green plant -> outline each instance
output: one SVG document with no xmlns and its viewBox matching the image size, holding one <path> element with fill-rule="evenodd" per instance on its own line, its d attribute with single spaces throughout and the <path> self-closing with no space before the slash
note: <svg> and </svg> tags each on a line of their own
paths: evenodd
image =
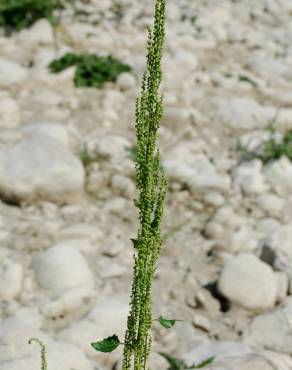
<svg viewBox="0 0 292 370">
<path fill-rule="evenodd" d="M 167 180 L 160 162 L 160 155 L 157 146 L 157 132 L 161 121 L 163 110 L 162 98 L 159 93 L 159 89 L 162 78 L 161 62 L 165 31 L 165 0 L 157 0 L 155 7 L 155 17 L 154 28 L 148 30 L 148 50 L 146 70 L 143 76 L 141 88 L 141 96 L 137 99 L 136 108 L 136 180 L 140 198 L 134 202 L 139 211 L 140 228 L 136 239 L 132 240 L 135 251 L 132 290 L 130 302 L 130 309 L 124 343 L 120 342 L 116 336 L 108 337 L 105 342 L 111 341 L 114 350 L 118 344 L 124 344 L 123 361 L 123 370 L 130 370 L 133 365 L 134 370 L 147 369 L 147 361 L 151 348 L 151 340 L 150 331 L 152 323 L 152 305 L 151 294 L 152 282 L 160 252 L 162 244 L 161 227 L 167 184 Z M 169 321 L 173 325 L 176 320 L 159 319 L 161 325 Z M 95 349 L 99 350 L 102 342 L 91 343 Z"/>
<path fill-rule="evenodd" d="M 60 9 L 64 8 L 64 2 L 60 0 L 1 0 L 0 5 L 0 26 L 2 26 L 9 30 L 14 30 L 18 31 L 22 29 L 30 26 L 34 23 L 41 18 L 47 18 L 50 22 L 54 23 L 56 19 L 54 15 L 54 11 Z"/>
<path fill-rule="evenodd" d="M 34 341 L 38 343 L 40 345 L 41 349 L 41 370 L 47 370 L 47 366 L 46 353 L 46 349 L 44 344 L 37 338 L 32 338 L 27 342 L 30 344 Z"/>
<path fill-rule="evenodd" d="M 278 141 L 273 137 L 265 141 L 255 149 L 251 151 L 243 147 L 242 145 L 238 144 L 237 149 L 240 153 L 243 160 L 259 159 L 265 164 L 273 160 L 276 160 L 283 156 L 288 157 L 292 162 L 292 130 L 288 130 L 284 135 L 281 141 Z"/>
<path fill-rule="evenodd" d="M 115 82 L 120 73 L 131 71 L 131 67 L 114 58 L 111 56 L 98 56 L 94 54 L 90 54 L 86 53 L 82 54 L 77 54 L 69 52 L 62 57 L 53 61 L 49 64 L 49 68 L 52 73 L 58 73 L 72 66 L 76 66 L 74 81 L 76 87 L 95 87 L 99 88 L 103 86 L 106 81 Z"/>
<path fill-rule="evenodd" d="M 170 365 L 170 369 L 168 370 L 177 370 L 196 369 L 203 368 L 210 364 L 214 361 L 215 357 L 211 357 L 205 360 L 200 363 L 191 365 L 188 366 L 185 362 L 179 359 L 173 357 L 168 354 L 163 352 L 159 352 L 160 355 L 165 358 L 165 359 L 168 363 Z"/>
</svg>

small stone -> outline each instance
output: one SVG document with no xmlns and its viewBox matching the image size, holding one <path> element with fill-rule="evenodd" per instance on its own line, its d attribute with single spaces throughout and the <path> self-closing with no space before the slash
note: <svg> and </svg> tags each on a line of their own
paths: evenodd
<svg viewBox="0 0 292 370">
<path fill-rule="evenodd" d="M 197 301 L 207 310 L 210 315 L 214 316 L 218 316 L 220 312 L 220 305 L 219 301 L 214 298 L 213 297 L 209 291 L 205 289 L 202 289 L 197 292 L 196 297 Z"/>
<path fill-rule="evenodd" d="M 14 128 L 18 126 L 20 122 L 20 112 L 19 107 L 15 100 L 8 96 L 9 95 L 2 94 L 0 91 L 0 127 L 5 129 L 9 129 Z"/>
<path fill-rule="evenodd" d="M 278 160 L 274 161 L 266 166 L 264 170 L 264 174 L 266 178 L 266 180 L 270 185 L 273 191 L 279 196 L 284 198 L 290 196 L 292 192 L 292 184 L 291 180 L 292 172 L 292 163 L 285 155 Z"/>
<path fill-rule="evenodd" d="M 135 77 L 130 73 L 125 72 L 120 74 L 117 80 L 117 85 L 123 90 L 128 90 L 134 87 L 135 87 L 136 83 Z"/>
<path fill-rule="evenodd" d="M 101 277 L 105 279 L 110 278 L 119 277 L 123 276 L 127 273 L 128 269 L 128 268 L 117 263 L 112 263 L 107 266 L 104 267 L 101 272 Z"/>
<path fill-rule="evenodd" d="M 278 285 L 277 296 L 277 302 L 282 302 L 287 296 L 288 292 L 288 288 L 289 282 L 287 274 L 283 272 L 279 271 L 275 272 L 275 273 L 277 280 Z"/>
<path fill-rule="evenodd" d="M 0 260 L 0 296 L 1 300 L 8 301 L 13 299 L 17 297 L 21 291 L 22 284 L 23 280 L 23 269 L 21 265 L 17 263 L 7 260 L 2 265 Z"/>
<path fill-rule="evenodd" d="M 54 35 L 52 26 L 50 22 L 46 19 L 41 19 L 36 22 L 31 27 L 20 32 L 17 36 L 18 39 L 21 44 L 25 44 L 25 46 L 29 48 L 33 48 L 37 47 L 41 45 L 50 45 L 54 43 Z"/>
<path fill-rule="evenodd" d="M 26 69 L 19 64 L 15 62 L 2 58 L 0 58 L 0 87 L 7 88 L 8 88 L 16 84 L 22 83 L 27 77 L 28 74 Z"/>
<path fill-rule="evenodd" d="M 252 160 L 254 161 L 247 162 L 242 164 L 235 169 L 233 176 L 233 181 L 234 187 L 240 189 L 247 195 L 261 194 L 267 190 L 267 184 L 265 183 L 265 179 L 262 173 L 262 162 L 259 160 Z"/>
<path fill-rule="evenodd" d="M 196 315 L 193 316 L 192 321 L 192 322 L 194 326 L 203 330 L 207 332 L 209 332 L 211 328 L 211 323 L 209 319 L 204 316 L 196 314 Z"/>
<path fill-rule="evenodd" d="M 259 196 L 258 200 L 258 204 L 261 209 L 269 216 L 273 217 L 278 217 L 281 213 L 284 207 L 285 203 L 283 199 L 276 195 L 271 193 L 267 193 Z"/>
</svg>

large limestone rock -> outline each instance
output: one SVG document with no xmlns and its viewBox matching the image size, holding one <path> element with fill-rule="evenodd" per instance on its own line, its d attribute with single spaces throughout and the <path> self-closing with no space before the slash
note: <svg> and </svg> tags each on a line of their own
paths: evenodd
<svg viewBox="0 0 292 370">
<path fill-rule="evenodd" d="M 30 202 L 40 200 L 47 200 L 62 203 L 67 203 L 74 202 L 82 196 L 85 178 L 84 169 L 79 159 L 75 157 L 69 149 L 52 138 L 46 135 L 36 133 L 26 137 L 22 140 L 13 146 L 0 150 L 0 196 L 2 199 L 18 203 L 23 202 Z"/>
<path fill-rule="evenodd" d="M 242 253 L 227 260 L 222 270 L 219 280 L 219 288 L 222 294 L 233 302 L 237 303 L 248 309 L 261 310 L 271 308 L 276 304 L 277 292 L 278 287 L 277 278 L 271 267 L 263 262 L 254 255 L 250 253 Z"/>
</svg>

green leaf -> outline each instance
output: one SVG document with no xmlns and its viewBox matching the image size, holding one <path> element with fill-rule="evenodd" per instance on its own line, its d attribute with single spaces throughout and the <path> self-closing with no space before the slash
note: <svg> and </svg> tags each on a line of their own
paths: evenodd
<svg viewBox="0 0 292 370">
<path fill-rule="evenodd" d="M 165 319 L 164 317 L 160 316 L 158 319 L 159 322 L 164 328 L 169 329 L 173 327 L 175 325 L 176 321 L 180 321 L 179 320 L 171 319 Z"/>
<path fill-rule="evenodd" d="M 91 343 L 91 345 L 96 351 L 103 352 L 111 352 L 117 348 L 121 343 L 117 335 L 113 335 L 102 340 L 102 341 Z"/>
<path fill-rule="evenodd" d="M 244 75 L 239 75 L 239 81 L 243 82 L 247 82 L 248 83 L 255 88 L 257 88 L 257 83 L 250 78 Z"/>
<path fill-rule="evenodd" d="M 213 357 L 211 357 L 203 361 L 199 364 L 198 365 L 194 365 L 194 367 L 192 368 L 197 369 L 202 368 L 210 364 L 214 361 L 215 357 L 214 355 Z"/>
<path fill-rule="evenodd" d="M 163 352 L 158 352 L 161 356 L 165 358 L 165 359 L 171 367 L 170 370 L 178 370 L 187 369 L 186 364 L 181 360 L 171 356 L 171 355 L 168 354 Z"/>
</svg>

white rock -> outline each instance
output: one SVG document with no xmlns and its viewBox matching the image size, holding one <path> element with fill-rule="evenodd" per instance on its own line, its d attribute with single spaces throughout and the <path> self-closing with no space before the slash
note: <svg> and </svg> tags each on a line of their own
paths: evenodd
<svg viewBox="0 0 292 370">
<path fill-rule="evenodd" d="M 168 127 L 178 126 L 185 125 L 189 124 L 191 119 L 191 112 L 189 109 L 176 107 L 168 107 L 166 106 L 163 119 L 163 123 Z"/>
<path fill-rule="evenodd" d="M 250 98 L 236 97 L 226 100 L 219 100 L 216 104 L 218 108 L 216 115 L 217 119 L 222 123 L 233 129 L 238 130 L 242 130 L 247 131 L 247 130 L 263 128 L 267 127 L 271 121 L 275 116 L 276 112 L 276 108 L 268 106 L 263 106 L 259 105 L 256 101 Z"/>
<path fill-rule="evenodd" d="M 75 201 L 80 198 L 83 193 L 84 179 L 84 169 L 80 161 L 64 146 L 55 140 L 47 136 L 39 134 L 35 134 L 10 147 L 0 151 L 0 193 L 3 198 L 19 202 L 23 201 L 28 202 L 35 200 L 46 200 L 59 202 L 63 203 Z"/>
<path fill-rule="evenodd" d="M 92 350 L 88 344 L 107 337 L 115 333 L 117 334 L 119 338 L 123 338 L 125 333 L 126 323 L 129 311 L 128 298 L 123 296 L 115 296 L 117 297 L 105 298 L 98 302 L 92 310 L 83 321 L 74 323 L 60 333 L 59 338 L 75 345 L 82 349 L 87 355 L 92 355 Z M 109 356 L 104 356 L 103 354 L 96 352 L 95 357 L 107 368 L 111 368 L 116 361 L 118 361 L 121 356 L 121 348 L 119 348 Z"/>
<path fill-rule="evenodd" d="M 216 357 L 210 365 L 206 366 L 206 370 L 275 370 L 273 369 L 282 370 L 290 370 L 292 365 L 292 360 L 289 356 L 282 354 L 269 351 L 258 350 L 254 350 L 246 344 L 238 342 L 231 342 L 224 341 L 220 342 L 208 342 L 201 344 L 182 357 L 187 363 L 192 364 L 194 363 L 194 358 L 196 363 L 199 363 L 210 357 Z"/>
<path fill-rule="evenodd" d="M 272 193 L 267 193 L 259 196 L 257 201 L 260 208 L 269 216 L 279 217 L 284 207 L 285 203 L 284 199 L 283 199 L 276 195 Z"/>
<path fill-rule="evenodd" d="M 26 79 L 28 74 L 26 69 L 19 64 L 15 62 L 2 58 L 0 58 L 0 87 L 7 88 L 16 84 L 22 83 Z"/>
<path fill-rule="evenodd" d="M 117 174 L 112 177 L 111 184 L 112 189 L 118 194 L 116 195 L 122 195 L 128 198 L 133 198 L 136 192 L 136 188 L 134 183 L 131 179 L 127 177 L 122 175 Z"/>
<path fill-rule="evenodd" d="M 0 127 L 3 128 L 7 129 L 14 128 L 18 126 L 20 121 L 20 112 L 19 107 L 15 100 L 8 96 L 0 92 Z"/>
<path fill-rule="evenodd" d="M 258 245 L 258 242 L 253 231 L 248 225 L 243 225 L 235 230 L 225 230 L 224 236 L 221 240 L 217 240 L 217 245 L 223 249 L 231 252 L 250 251 L 255 250 Z"/>
<path fill-rule="evenodd" d="M 232 301 L 239 304 L 248 309 L 253 309 L 258 310 L 271 308 L 275 305 L 276 301 L 278 286 L 277 279 L 271 267 L 260 260 L 254 255 L 250 253 L 242 253 L 227 260 L 224 265 L 219 280 L 219 288 L 222 294 Z"/>
<path fill-rule="evenodd" d="M 275 79 L 279 80 L 280 79 L 285 79 L 291 80 L 292 76 L 291 67 L 283 62 L 282 60 L 270 57 L 266 55 L 259 55 L 252 57 L 248 63 L 248 67 L 254 72 L 256 72 L 260 76 L 270 81 L 274 81 Z"/>
<path fill-rule="evenodd" d="M 289 197 L 292 192 L 292 184 L 291 180 L 292 172 L 292 164 L 287 157 L 283 156 L 279 160 L 275 161 L 265 166 L 264 173 L 266 180 L 270 185 L 274 192 L 280 196 L 285 197 Z"/>
<path fill-rule="evenodd" d="M 286 297 L 288 293 L 288 288 L 289 282 L 287 274 L 283 272 L 279 271 L 275 272 L 278 284 L 277 296 L 277 300 L 278 302 L 282 302 Z"/>
<path fill-rule="evenodd" d="M 60 230 L 58 238 L 63 240 L 82 239 L 88 239 L 93 242 L 95 243 L 96 241 L 101 239 L 104 235 L 102 231 L 95 226 L 94 225 L 90 225 L 83 223 L 79 224 L 75 224 L 71 226 L 69 226 L 61 230 Z"/>
<path fill-rule="evenodd" d="M 207 341 L 204 343 L 200 344 L 195 348 L 187 353 L 182 357 L 184 361 L 188 364 L 193 364 L 194 362 L 199 363 L 211 357 L 215 357 L 215 365 L 219 361 L 226 358 L 230 359 L 236 357 L 243 356 L 252 352 L 251 348 L 247 345 L 242 343 L 236 342 L 227 341 L 219 342 L 213 342 Z M 230 370 L 236 370 L 231 368 Z"/>
<path fill-rule="evenodd" d="M 38 349 L 35 350 L 28 345 L 24 345 L 30 338 L 35 337 L 41 338 L 46 341 L 48 339 L 47 335 L 19 320 L 12 317 L 11 318 L 5 319 L 0 322 L 0 362 L 1 370 L 6 362 L 17 361 L 24 357 L 38 354 Z"/>
<path fill-rule="evenodd" d="M 192 321 L 193 325 L 196 327 L 201 329 L 205 331 L 210 331 L 211 327 L 211 323 L 209 319 L 207 317 L 200 315 L 197 314 L 193 316 Z"/>
<path fill-rule="evenodd" d="M 249 162 L 246 162 L 236 167 L 233 176 L 233 182 L 234 186 L 240 189 L 247 195 L 260 194 L 266 191 L 268 187 L 266 183 L 265 184 L 265 179 L 262 173 L 262 162 L 259 160 L 254 160 Z"/>
<path fill-rule="evenodd" d="M 289 354 L 292 355 L 292 324 L 292 311 L 288 304 L 287 306 L 272 312 L 256 316 L 248 328 L 245 333 L 245 338 L 247 342 L 254 346 Z"/>
<path fill-rule="evenodd" d="M 50 45 L 54 43 L 54 35 L 52 26 L 50 22 L 46 19 L 41 19 L 36 22 L 31 27 L 20 32 L 17 36 L 17 38 L 21 44 L 29 48 L 34 48 L 41 45 Z"/>
<path fill-rule="evenodd" d="M 46 301 L 41 307 L 41 313 L 48 318 L 52 318 L 53 320 L 61 316 L 64 318 L 69 315 L 75 319 L 82 318 L 89 311 L 93 301 L 97 297 L 91 286 L 87 287 L 83 286 L 79 288 L 76 287 L 62 293 L 57 292 L 57 297 L 51 300 Z M 56 293 L 54 291 L 54 296 Z"/>
<path fill-rule="evenodd" d="M 1 370 L 16 370 L 20 368 L 24 370 L 29 370 L 40 367 L 40 363 L 39 346 L 35 343 L 29 344 L 27 343 L 30 338 L 38 338 L 44 342 L 46 346 L 46 353 L 47 361 L 50 367 L 55 368 L 59 366 L 61 361 L 63 370 L 71 370 L 76 367 L 81 370 L 92 370 L 96 369 L 93 365 L 79 348 L 73 345 L 58 341 L 54 341 L 43 333 L 24 323 L 12 317 L 1 322 L 0 327 L 1 338 L 0 345 L 0 364 Z"/>
<path fill-rule="evenodd" d="M 80 136 L 78 131 L 75 127 L 71 126 L 66 126 L 62 124 L 56 123 L 44 123 L 25 125 L 22 130 L 27 136 L 31 136 L 33 138 L 34 135 L 42 135 L 47 136 L 57 141 L 61 144 L 68 147 L 73 150 L 79 149 L 80 141 Z"/>
<path fill-rule="evenodd" d="M 128 147 L 129 149 L 132 145 L 130 141 L 127 138 L 113 134 L 106 134 L 102 137 L 100 137 L 100 133 L 95 140 L 95 149 L 98 154 L 120 159 L 121 158 L 125 157 L 128 155 L 127 150 Z"/>
<path fill-rule="evenodd" d="M 7 259 L 2 265 L 0 261 L 0 299 L 7 301 L 11 300 L 17 297 L 21 290 L 23 278 L 23 269 L 21 265 L 17 263 L 13 262 Z"/>
<path fill-rule="evenodd" d="M 209 204 L 215 207 L 218 207 L 223 205 L 225 201 L 225 199 L 221 194 L 213 192 L 211 192 L 205 195 L 204 200 L 207 204 Z"/>
<path fill-rule="evenodd" d="M 175 159 L 165 161 L 164 165 L 171 179 L 175 181 L 187 183 L 193 193 L 206 193 L 212 191 L 223 193 L 228 191 L 230 186 L 230 180 L 229 176 L 219 174 L 213 164 L 203 155 L 198 155 L 194 157 L 191 165 L 181 162 Z"/>
<path fill-rule="evenodd" d="M 52 291 L 55 293 L 61 294 L 70 289 L 86 287 L 93 289 L 94 287 L 94 277 L 83 255 L 75 248 L 66 244 L 61 243 L 50 248 L 34 257 L 32 265 L 36 275 L 37 280 L 41 287 Z"/>
<path fill-rule="evenodd" d="M 132 88 L 135 87 L 136 83 L 135 77 L 130 73 L 125 72 L 120 74 L 116 82 L 119 87 L 123 90 L 127 90 Z"/>
<path fill-rule="evenodd" d="M 128 268 L 118 263 L 110 263 L 107 267 L 106 263 L 104 267 L 101 271 L 101 275 L 103 279 L 118 277 L 124 276 L 128 272 Z"/>
</svg>

